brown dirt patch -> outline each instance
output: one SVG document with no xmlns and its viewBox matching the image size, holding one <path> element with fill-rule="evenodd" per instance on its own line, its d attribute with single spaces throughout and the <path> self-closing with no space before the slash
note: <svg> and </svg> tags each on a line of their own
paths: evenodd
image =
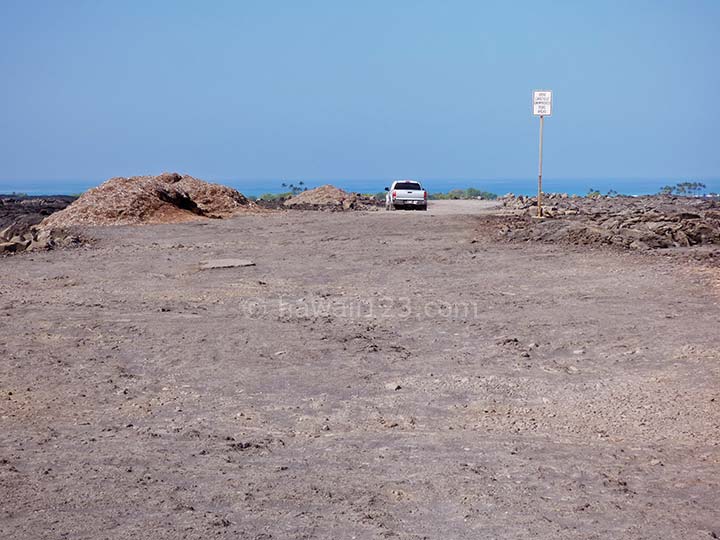
<svg viewBox="0 0 720 540">
<path fill-rule="evenodd" d="M 209 183 L 186 175 L 182 176 L 176 173 L 167 173 L 157 176 L 120 177 L 111 179 L 85 193 L 69 207 L 45 219 L 41 225 L 44 230 L 80 226 L 130 225 L 185 222 L 206 218 L 226 217 L 234 213 L 257 209 L 256 205 L 236 190 L 222 185 Z"/>
</svg>

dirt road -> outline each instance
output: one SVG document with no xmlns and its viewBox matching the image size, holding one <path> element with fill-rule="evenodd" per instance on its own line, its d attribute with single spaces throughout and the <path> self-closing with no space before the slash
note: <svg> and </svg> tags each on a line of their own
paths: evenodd
<svg viewBox="0 0 720 540">
<path fill-rule="evenodd" d="M 93 247 L 0 259 L 0 538 L 324 538 L 476 539 L 481 538 L 709 538 L 720 534 L 720 396 L 719 298 L 703 271 L 654 257 L 542 245 L 493 243 L 474 207 L 458 213 L 444 202 L 428 212 L 283 213 L 190 224 L 97 230 Z M 252 267 L 199 271 L 201 260 L 234 257 L 254 260 Z"/>
<path fill-rule="evenodd" d="M 430 201 L 428 207 L 428 214 L 433 215 L 482 215 L 495 212 L 501 207 L 501 203 L 496 201 L 476 200 L 437 200 L 435 201 Z"/>
</svg>

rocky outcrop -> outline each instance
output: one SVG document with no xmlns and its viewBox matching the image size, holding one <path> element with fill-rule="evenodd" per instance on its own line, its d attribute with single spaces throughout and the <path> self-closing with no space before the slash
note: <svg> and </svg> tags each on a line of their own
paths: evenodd
<svg viewBox="0 0 720 540">
<path fill-rule="evenodd" d="M 15 234 L 27 232 L 32 226 L 37 224 L 50 215 L 69 206 L 77 198 L 70 196 L 33 196 L 12 194 L 14 195 L 0 195 L 0 231 L 6 232 L 7 228 L 12 226 Z"/>
<path fill-rule="evenodd" d="M 537 214 L 537 198 L 507 195 L 502 200 L 505 207 L 529 217 L 525 220 L 516 220 L 503 232 L 507 238 L 518 240 L 562 241 L 584 245 L 611 245 L 640 250 L 713 244 L 720 245 L 720 205 L 718 201 L 702 198 L 657 196 L 635 197 L 572 197 L 562 194 L 548 194 L 543 196 L 543 215 L 550 219 L 538 220 L 529 219 Z"/>
<path fill-rule="evenodd" d="M 241 211 L 254 210 L 256 206 L 239 192 L 226 186 L 208 183 L 190 176 L 173 173 L 165 173 L 158 176 L 120 177 L 111 179 L 85 193 L 67 208 L 50 216 L 40 224 L 42 230 L 65 229 L 76 226 L 96 226 L 133 225 L 182 222 L 208 218 L 222 218 Z"/>
</svg>

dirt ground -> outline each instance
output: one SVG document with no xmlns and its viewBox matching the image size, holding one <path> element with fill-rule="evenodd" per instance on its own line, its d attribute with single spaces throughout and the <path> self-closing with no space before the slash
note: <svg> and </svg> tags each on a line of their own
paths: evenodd
<svg viewBox="0 0 720 540">
<path fill-rule="evenodd" d="M 321 539 L 566 539 L 716 538 L 720 533 L 720 291 L 713 271 L 662 256 L 554 245 L 494 242 L 486 222 L 493 203 L 431 202 L 430 212 L 289 212 L 183 224 L 98 229 L 92 246 L 44 253 L 25 253 L 0 260 L 0 539 L 176 539 L 180 538 Z M 236 257 L 253 260 L 256 266 L 199 271 L 201 260 Z"/>
</svg>

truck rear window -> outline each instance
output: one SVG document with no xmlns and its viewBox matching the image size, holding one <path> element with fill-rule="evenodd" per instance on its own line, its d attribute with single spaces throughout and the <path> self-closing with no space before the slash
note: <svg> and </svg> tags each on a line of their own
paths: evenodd
<svg viewBox="0 0 720 540">
<path fill-rule="evenodd" d="M 420 190 L 422 189 L 419 183 L 415 182 L 399 182 L 395 184 L 395 189 L 402 190 Z"/>
</svg>

